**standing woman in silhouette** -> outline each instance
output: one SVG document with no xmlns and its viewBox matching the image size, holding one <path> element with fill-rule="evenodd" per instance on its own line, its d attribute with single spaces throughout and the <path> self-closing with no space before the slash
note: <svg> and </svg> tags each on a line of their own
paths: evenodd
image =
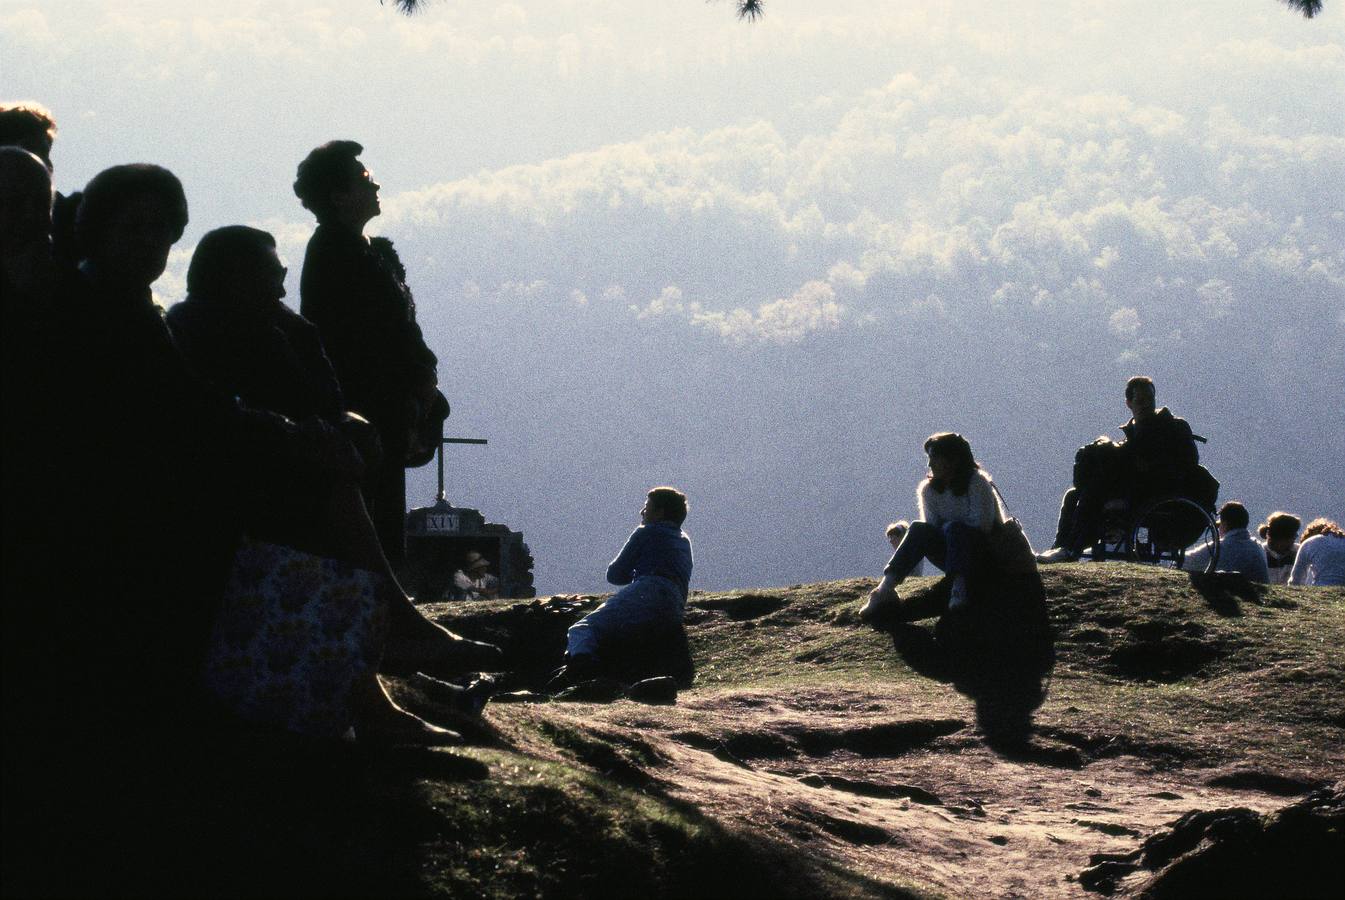
<svg viewBox="0 0 1345 900">
<path fill-rule="evenodd" d="M 928 457 L 929 473 L 916 490 L 920 518 L 913 522 L 885 568 L 882 581 L 870 594 L 860 611 L 861 618 L 872 622 L 900 604 L 896 589 L 922 559 L 928 559 L 953 578 L 949 607 L 954 609 L 967 604 L 969 579 L 979 575 L 990 563 L 989 534 L 997 522 L 1004 522 L 1005 515 L 988 474 L 977 464 L 968 441 L 960 434 L 945 432 L 931 435 L 923 445 Z"/>
</svg>

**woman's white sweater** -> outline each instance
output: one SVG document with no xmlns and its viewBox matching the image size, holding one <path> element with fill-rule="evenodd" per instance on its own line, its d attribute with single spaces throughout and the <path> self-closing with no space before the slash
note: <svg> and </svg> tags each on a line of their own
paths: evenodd
<svg viewBox="0 0 1345 900">
<path fill-rule="evenodd" d="M 949 487 L 941 493 L 934 490 L 931 479 L 927 478 L 918 486 L 917 499 L 920 519 L 932 525 L 941 526 L 954 522 L 961 522 L 989 533 L 996 521 L 1004 521 L 1005 515 L 1000 505 L 988 474 L 978 469 L 972 474 L 966 494 L 957 497 Z"/>
</svg>

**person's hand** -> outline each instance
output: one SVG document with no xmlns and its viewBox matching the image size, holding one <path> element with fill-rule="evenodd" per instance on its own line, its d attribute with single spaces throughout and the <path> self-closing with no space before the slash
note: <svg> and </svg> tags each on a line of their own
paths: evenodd
<svg viewBox="0 0 1345 900">
<path fill-rule="evenodd" d="M 365 470 L 364 462 L 352 442 L 339 430 L 317 416 L 312 416 L 299 423 L 300 434 L 304 439 L 310 459 L 321 470 L 336 477 L 354 481 L 362 478 Z"/>
</svg>

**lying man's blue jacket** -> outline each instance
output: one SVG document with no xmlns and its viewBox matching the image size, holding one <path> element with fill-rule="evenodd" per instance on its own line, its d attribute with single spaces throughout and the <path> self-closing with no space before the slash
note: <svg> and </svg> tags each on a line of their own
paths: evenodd
<svg viewBox="0 0 1345 900">
<path fill-rule="evenodd" d="M 678 526 L 670 522 L 662 521 L 637 527 L 614 560 L 609 564 L 606 577 L 610 584 L 625 585 L 643 576 L 659 576 L 676 583 L 685 599 L 689 589 L 689 578 L 693 565 L 693 557 L 690 539 Z"/>
</svg>

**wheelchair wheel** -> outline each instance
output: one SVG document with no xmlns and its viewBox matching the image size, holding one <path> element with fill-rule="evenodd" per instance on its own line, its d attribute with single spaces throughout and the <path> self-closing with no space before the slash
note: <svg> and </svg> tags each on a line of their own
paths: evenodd
<svg viewBox="0 0 1345 900">
<path fill-rule="evenodd" d="M 1133 557 L 1136 561 L 1180 569 L 1185 560 L 1185 550 L 1192 545 L 1209 543 L 1212 551 L 1204 571 L 1208 573 L 1216 570 L 1219 557 L 1219 535 L 1215 519 L 1211 513 L 1196 503 L 1186 498 L 1169 498 L 1152 503 L 1135 519 L 1130 535 L 1130 544 Z"/>
</svg>

